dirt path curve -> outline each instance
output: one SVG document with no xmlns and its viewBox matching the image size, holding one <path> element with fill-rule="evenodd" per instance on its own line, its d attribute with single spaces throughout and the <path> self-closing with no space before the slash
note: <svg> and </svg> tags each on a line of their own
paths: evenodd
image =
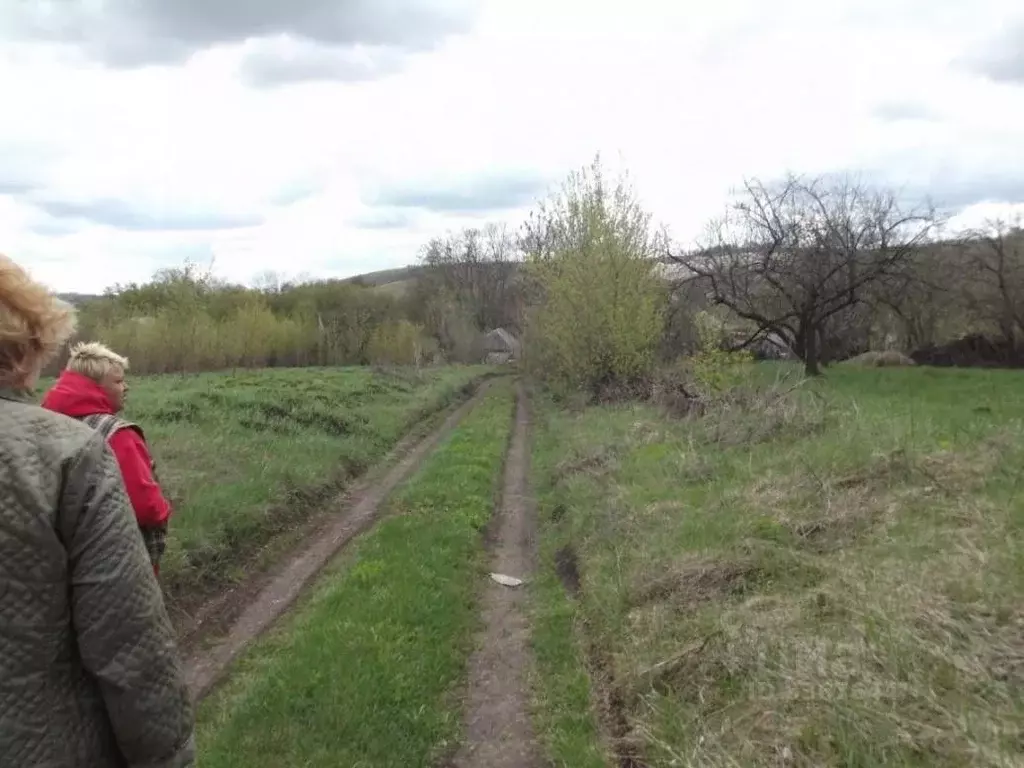
<svg viewBox="0 0 1024 768">
<path fill-rule="evenodd" d="M 291 605 L 314 576 L 342 547 L 376 520 L 378 507 L 389 494 L 415 471 L 430 452 L 480 402 L 491 383 L 490 379 L 482 382 L 473 396 L 449 415 L 439 427 L 417 443 L 394 464 L 380 480 L 355 489 L 348 496 L 344 507 L 311 545 L 296 555 L 259 591 L 222 636 L 208 648 L 194 650 L 186 661 L 187 678 L 193 698 L 201 700 L 222 677 L 230 664 L 247 645 L 264 631 Z"/>
<path fill-rule="evenodd" d="M 525 593 L 523 587 L 509 588 L 489 580 L 483 600 L 482 615 L 484 626 L 469 667 L 468 694 L 465 713 L 466 741 L 454 758 L 453 768 L 536 768 L 541 762 L 530 719 L 525 674 L 529 657 L 529 627 L 525 610 Z M 514 429 L 505 466 L 501 504 L 492 528 L 494 533 L 492 567 L 493 572 L 525 579 L 533 572 L 535 557 L 535 509 L 528 482 L 529 452 L 529 413 L 524 388 L 519 385 Z"/>
</svg>

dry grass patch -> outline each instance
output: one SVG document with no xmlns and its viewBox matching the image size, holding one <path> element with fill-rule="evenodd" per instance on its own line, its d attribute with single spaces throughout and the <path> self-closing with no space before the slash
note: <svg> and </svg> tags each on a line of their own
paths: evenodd
<svg viewBox="0 0 1024 768">
<path fill-rule="evenodd" d="M 692 435 L 703 443 L 722 448 L 766 442 L 781 438 L 794 439 L 815 434 L 826 428 L 829 409 L 819 390 L 808 384 L 807 380 L 788 371 L 779 372 L 774 379 L 768 379 L 753 366 L 743 365 L 735 376 L 736 386 L 712 391 L 704 390 L 683 371 L 674 370 L 660 377 L 653 386 L 649 402 L 670 419 L 694 422 Z"/>
<path fill-rule="evenodd" d="M 654 602 L 671 602 L 676 609 L 691 610 L 713 600 L 720 600 L 743 593 L 753 583 L 757 584 L 759 573 L 757 566 L 752 560 L 728 561 L 706 558 L 701 560 L 673 568 L 667 572 L 644 582 L 630 592 L 627 599 L 630 607 L 635 608 Z"/>
<path fill-rule="evenodd" d="M 1008 444 L 1007 436 L 996 435 L 979 443 L 969 453 L 944 449 L 917 456 L 903 448 L 875 454 L 867 465 L 849 472 L 826 475 L 808 466 L 787 475 L 768 474 L 757 479 L 745 490 L 743 504 L 750 512 L 760 532 L 773 539 L 778 531 L 774 522 L 790 533 L 801 546 L 823 553 L 853 545 L 858 539 L 879 533 L 876 528 L 895 523 L 911 502 L 944 496 L 947 501 L 970 496 L 981 488 L 997 465 Z M 955 517 L 963 515 L 958 505 L 943 504 L 935 507 Z"/>
<path fill-rule="evenodd" d="M 879 563 L 868 572 L 838 572 L 823 588 L 732 605 L 721 611 L 711 631 L 697 637 L 637 679 L 645 690 L 635 711 L 637 728 L 646 735 L 651 761 L 680 760 L 679 765 L 707 766 L 936 765 L 1012 765 L 1007 749 L 1021 740 L 1021 615 L 968 610 L 934 592 L 934 583 L 894 567 L 879 575 Z"/>
<path fill-rule="evenodd" d="M 761 586 L 765 571 L 748 560 L 726 563 L 703 559 L 654 583 L 644 596 L 672 609 L 696 610 L 702 605 L 716 616 L 709 623 L 686 622 L 694 634 L 682 649 L 632 675 L 632 688 L 641 690 L 637 721 L 655 755 L 697 766 L 935 765 L 1012 765 L 1007 755 L 1024 748 L 1024 605 L 1019 594 L 993 593 L 992 584 L 1007 584 L 1014 563 L 1004 555 L 992 557 L 995 542 L 1013 531 L 1007 513 L 973 498 L 994 470 L 1004 438 L 996 436 L 968 454 L 944 450 L 915 457 L 899 451 L 880 457 L 868 467 L 822 484 L 800 475 L 785 482 L 755 482 L 749 493 L 762 514 L 774 514 L 809 553 L 802 566 L 823 576 L 818 584 L 791 578 L 768 595 Z M 672 746 L 681 742 L 692 746 L 685 755 Z M 692 597 L 679 605 L 678 589 Z"/>
<path fill-rule="evenodd" d="M 755 445 L 782 439 L 797 440 L 819 434 L 829 427 L 830 405 L 817 391 L 804 385 L 803 381 L 792 383 L 782 379 L 769 387 L 746 386 L 720 394 L 707 409 L 703 416 L 695 421 L 694 433 L 703 443 L 719 448 Z"/>
<path fill-rule="evenodd" d="M 563 483 L 578 475 L 584 474 L 596 479 L 607 476 L 613 471 L 616 458 L 616 451 L 610 446 L 601 446 L 585 452 L 568 457 L 559 464 L 555 471 L 555 478 L 557 483 Z"/>
<path fill-rule="evenodd" d="M 653 603 L 667 604 L 677 611 L 693 611 L 709 603 L 720 604 L 725 601 L 793 584 L 807 585 L 815 583 L 821 578 L 821 571 L 796 554 L 762 541 L 750 540 L 742 543 L 740 550 L 733 558 L 701 556 L 676 564 L 657 563 L 657 573 L 640 577 L 636 585 L 626 593 L 627 608 L 634 609 Z"/>
</svg>

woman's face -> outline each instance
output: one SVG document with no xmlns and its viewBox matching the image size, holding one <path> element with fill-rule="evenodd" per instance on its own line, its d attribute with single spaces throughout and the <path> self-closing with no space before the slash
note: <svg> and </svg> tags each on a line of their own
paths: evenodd
<svg viewBox="0 0 1024 768">
<path fill-rule="evenodd" d="M 115 412 L 121 411 L 124 407 L 129 387 L 125 379 L 125 371 L 119 366 L 113 366 L 104 376 L 100 382 L 101 386 L 107 395 Z"/>
</svg>

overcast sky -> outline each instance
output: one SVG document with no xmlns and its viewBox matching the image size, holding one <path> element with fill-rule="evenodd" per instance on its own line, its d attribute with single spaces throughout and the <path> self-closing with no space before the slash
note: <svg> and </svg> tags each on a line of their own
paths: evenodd
<svg viewBox="0 0 1024 768">
<path fill-rule="evenodd" d="M 688 0 L 5 0 L 0 9 L 0 248 L 58 290 L 95 292 L 113 283 L 147 279 L 159 268 L 196 260 L 231 280 L 246 282 L 267 268 L 289 275 L 344 276 L 411 263 L 430 235 L 488 220 L 520 221 L 532 202 L 597 152 L 628 167 L 644 203 L 683 242 L 699 234 L 703 222 L 723 209 L 729 190 L 748 176 L 855 171 L 913 194 L 926 194 L 969 221 L 1024 205 L 1024 9 L 1017 0 Z"/>
</svg>

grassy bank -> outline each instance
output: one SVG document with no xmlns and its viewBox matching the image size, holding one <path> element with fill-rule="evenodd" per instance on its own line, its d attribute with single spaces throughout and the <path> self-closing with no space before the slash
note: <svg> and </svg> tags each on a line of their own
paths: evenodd
<svg viewBox="0 0 1024 768">
<path fill-rule="evenodd" d="M 126 416 L 142 425 L 154 454 L 160 479 L 176 510 L 161 579 L 173 597 L 242 577 L 238 564 L 277 533 L 295 526 L 341 489 L 347 481 L 384 456 L 411 428 L 455 399 L 464 386 L 487 370 L 482 367 L 453 367 L 411 371 L 382 372 L 367 368 L 321 369 L 274 369 L 226 374 L 170 375 L 133 378 Z"/>
<path fill-rule="evenodd" d="M 324 576 L 308 603 L 241 660 L 230 682 L 200 708 L 200 751 L 206 768 L 293 766 L 362 766 L 406 768 L 431 765 L 454 745 L 459 733 L 461 706 L 457 696 L 477 625 L 475 598 L 483 577 L 481 530 L 491 516 L 510 428 L 512 401 L 510 385 L 500 382 L 388 505 L 393 514 L 360 539 Z"/>
<path fill-rule="evenodd" d="M 600 757 L 592 723 L 599 719 L 615 751 L 636 756 L 639 764 L 685 766 L 994 766 L 1019 764 L 1024 750 L 1024 508 L 1019 493 L 1024 472 L 1024 376 L 1015 372 L 918 369 L 835 369 L 822 381 L 730 398 L 699 418 L 675 421 L 647 406 L 595 407 L 573 415 L 550 405 L 542 411 L 534 464 L 541 500 L 541 536 L 546 572 L 535 599 L 538 724 L 555 764 L 590 766 L 614 760 Z"/>
</svg>

